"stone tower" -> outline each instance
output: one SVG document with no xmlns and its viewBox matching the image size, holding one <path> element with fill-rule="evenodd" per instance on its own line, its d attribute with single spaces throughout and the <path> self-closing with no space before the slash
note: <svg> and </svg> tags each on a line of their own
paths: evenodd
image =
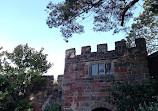
<svg viewBox="0 0 158 111">
<path fill-rule="evenodd" d="M 115 81 L 125 81 L 140 82 L 149 78 L 148 64 L 145 39 L 141 38 L 137 39 L 136 40 L 136 47 L 127 48 L 126 45 L 126 41 L 123 41 L 125 40 L 115 42 L 115 50 L 109 51 L 108 52 L 107 45 L 108 44 L 101 44 L 97 45 L 97 52 L 91 52 L 91 48 L 90 46 L 82 47 L 81 51 L 81 55 L 76 55 L 76 53 L 75 48 L 70 49 L 66 50 L 65 65 L 64 75 L 62 79 L 62 107 L 63 111 L 95 111 L 95 109 L 101 108 L 108 111 L 117 111 L 117 107 L 112 104 L 109 104 L 107 100 L 106 99 L 108 95 L 106 88 L 108 84 L 107 80 L 111 79 L 115 79 Z"/>
</svg>

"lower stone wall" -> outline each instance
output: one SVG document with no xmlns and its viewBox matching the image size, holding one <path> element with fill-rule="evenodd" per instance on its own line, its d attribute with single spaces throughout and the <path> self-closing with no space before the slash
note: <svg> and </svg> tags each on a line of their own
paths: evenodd
<svg viewBox="0 0 158 111">
<path fill-rule="evenodd" d="M 42 111 L 47 107 L 51 106 L 54 103 L 61 103 L 61 94 L 59 89 L 61 89 L 59 85 L 57 84 L 52 83 L 54 82 L 54 76 L 45 76 L 46 80 L 46 84 L 43 85 L 45 86 L 35 86 L 39 88 L 37 89 L 41 89 L 36 91 L 37 92 L 30 92 L 30 94 L 29 99 L 31 100 L 33 107 L 33 111 Z"/>
<path fill-rule="evenodd" d="M 74 59 L 71 59 L 65 62 L 65 70 L 62 83 L 62 88 L 63 92 L 62 97 L 62 103 L 63 111 L 92 111 L 94 108 L 93 106 L 97 106 L 95 108 L 99 107 L 104 107 L 112 111 L 116 111 L 118 109 L 113 105 L 108 103 L 108 98 L 109 94 L 107 88 L 109 87 L 110 83 L 111 80 L 117 82 L 135 82 L 139 83 L 145 81 L 149 79 L 149 74 L 147 56 L 145 51 L 140 54 L 140 49 L 136 50 L 136 48 L 131 48 L 124 54 L 118 58 L 114 58 L 105 60 L 97 59 L 99 60 L 86 61 L 84 60 L 79 62 Z M 106 63 L 111 63 L 111 69 L 110 73 L 108 73 L 101 75 L 98 74 L 92 75 L 92 64 L 100 64 L 98 63 L 108 64 Z M 98 69 L 98 65 L 96 69 L 97 71 Z"/>
<path fill-rule="evenodd" d="M 109 94 L 108 93 L 107 88 L 110 84 L 107 80 L 108 78 L 110 79 L 114 78 L 110 76 L 107 78 L 107 76 L 88 76 L 90 77 L 81 78 L 64 78 L 63 91 L 63 101 L 64 99 L 62 106 L 64 108 L 63 111 L 91 111 L 96 108 L 101 107 L 107 108 L 108 109 L 112 111 L 116 111 L 117 110 L 115 106 L 111 104 L 108 103 L 108 98 Z M 66 80 L 64 79 L 68 79 Z M 65 82 L 67 81 L 67 83 Z"/>
</svg>

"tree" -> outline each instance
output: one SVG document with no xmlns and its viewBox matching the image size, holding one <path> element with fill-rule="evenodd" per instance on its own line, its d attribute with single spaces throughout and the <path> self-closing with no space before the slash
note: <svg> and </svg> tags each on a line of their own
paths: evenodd
<svg viewBox="0 0 158 111">
<path fill-rule="evenodd" d="M 134 44 L 135 39 L 138 38 L 145 38 L 146 40 L 147 50 L 149 54 L 155 51 L 157 51 L 158 45 L 158 29 L 157 31 L 158 27 L 158 13 L 157 14 L 155 9 L 154 11 L 153 7 L 154 3 L 155 5 L 155 1 L 153 0 L 149 0 L 145 1 L 143 5 L 144 11 L 137 17 L 135 19 L 136 22 L 132 24 L 132 27 L 127 37 L 126 37 L 129 44 L 129 46 L 133 46 Z M 158 10 L 157 11 L 158 12 Z"/>
<path fill-rule="evenodd" d="M 114 30 L 114 33 L 116 33 L 120 31 L 121 30 L 125 30 L 128 28 L 125 26 L 128 21 L 133 15 L 132 11 L 135 7 L 136 3 L 140 0 L 65 0 L 65 2 L 56 4 L 53 4 L 51 1 L 47 6 L 47 10 L 49 14 L 49 15 L 46 22 L 49 27 L 50 28 L 54 27 L 56 28 L 60 28 L 60 30 L 62 34 L 65 38 L 65 40 L 72 36 L 73 33 L 83 33 L 84 31 L 84 27 L 85 26 L 81 25 L 79 21 L 84 20 L 87 16 L 88 14 L 92 14 L 93 12 L 94 18 L 94 28 L 92 28 L 96 31 L 107 31 Z M 156 8 L 153 8 L 153 10 L 156 10 Z M 146 1 L 148 0 L 144 0 Z"/>
<path fill-rule="evenodd" d="M 32 111 L 32 108 L 31 103 L 27 97 L 29 96 L 30 91 L 34 85 L 41 83 L 40 86 L 41 89 L 41 84 L 44 84 L 45 80 L 41 75 L 46 72 L 50 68 L 52 64 L 47 61 L 47 54 L 43 54 L 43 50 L 45 49 L 41 49 L 39 52 L 34 49 L 30 47 L 29 48 L 27 44 L 25 45 L 18 45 L 14 50 L 12 53 L 7 52 L 0 54 L 1 55 L 5 54 L 4 60 L 0 58 L 0 83 L 0 111 Z"/>
<path fill-rule="evenodd" d="M 16 76 L 13 74 L 0 74 L 0 111 L 32 111 L 32 108 L 31 103 L 25 96 L 21 95 L 21 93 L 19 91 L 19 85 L 21 84 L 17 84 L 20 83 L 18 81 L 19 79 L 17 80 Z"/>
<path fill-rule="evenodd" d="M 26 95 L 28 91 L 26 90 L 31 90 L 31 84 L 35 81 L 36 83 L 40 81 L 40 83 L 44 79 L 41 79 L 41 75 L 47 72 L 47 71 L 51 66 L 52 64 L 47 61 L 47 54 L 43 54 L 43 50 L 44 50 L 42 47 L 40 51 L 36 51 L 35 49 L 30 47 L 26 44 L 27 45 L 19 45 L 16 47 L 14 49 L 12 53 L 6 52 L 7 59 L 10 60 L 12 64 L 11 66 L 7 61 L 7 60 L 4 63 L 4 67 L 3 69 L 4 73 L 10 73 L 16 75 L 15 79 L 14 77 L 15 85 L 16 87 L 18 84 L 18 88 L 17 89 L 21 94 Z M 39 81 L 37 81 L 38 79 Z M 29 85 L 29 89 L 28 87 Z"/>
<path fill-rule="evenodd" d="M 13 52 L 11 53 L 6 52 L 7 59 L 8 59 L 14 64 L 15 68 L 21 70 L 19 69 L 23 69 L 25 73 L 26 72 L 31 72 L 40 74 L 40 75 L 47 72 L 47 71 L 51 66 L 53 64 L 49 63 L 48 63 L 47 59 L 46 59 L 48 55 L 47 54 L 43 54 L 43 52 L 44 48 L 40 48 L 42 49 L 38 52 L 39 51 L 35 51 L 35 49 L 30 47 L 26 44 L 27 45 L 19 45 L 16 47 L 15 47 Z M 8 68 L 8 65 L 7 66 Z"/>
</svg>

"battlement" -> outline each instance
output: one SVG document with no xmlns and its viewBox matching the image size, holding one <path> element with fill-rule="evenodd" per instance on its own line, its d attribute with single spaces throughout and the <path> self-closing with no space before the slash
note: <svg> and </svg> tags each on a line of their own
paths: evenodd
<svg viewBox="0 0 158 111">
<path fill-rule="evenodd" d="M 117 41 L 115 43 L 115 50 L 108 51 L 108 45 L 106 44 L 98 44 L 97 47 L 97 52 L 91 52 L 91 46 L 85 46 L 81 48 L 81 55 L 76 55 L 76 51 L 75 48 L 70 49 L 66 50 L 66 62 L 71 62 L 71 61 L 75 62 L 84 61 L 88 61 L 104 59 L 110 59 L 117 58 L 124 55 L 124 54 L 129 53 L 133 53 L 135 55 L 141 53 L 142 55 L 142 52 L 146 54 L 146 43 L 144 38 L 139 38 L 135 40 L 136 47 L 132 47 L 128 48 L 126 44 L 126 41 L 125 40 Z"/>
<path fill-rule="evenodd" d="M 126 42 L 123 38 L 123 40 L 115 42 L 115 50 L 120 50 L 128 48 L 126 46 Z"/>
</svg>

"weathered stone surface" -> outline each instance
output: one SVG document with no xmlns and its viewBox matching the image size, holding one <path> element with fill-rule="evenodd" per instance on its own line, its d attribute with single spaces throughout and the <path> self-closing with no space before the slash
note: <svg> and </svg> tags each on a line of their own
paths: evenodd
<svg viewBox="0 0 158 111">
<path fill-rule="evenodd" d="M 75 48 L 70 49 L 66 50 L 65 54 L 66 52 L 66 56 L 67 60 L 69 58 L 73 58 L 77 55 L 76 54 Z"/>
<path fill-rule="evenodd" d="M 100 52 L 106 53 L 108 51 L 107 46 L 107 44 L 100 44 L 98 45 L 97 46 L 97 50 L 98 54 Z"/>
<path fill-rule="evenodd" d="M 61 103 L 61 97 L 62 93 L 60 92 L 61 90 L 61 85 L 53 84 L 54 80 L 54 76 L 44 76 L 46 79 L 46 85 L 45 83 L 43 87 L 38 86 L 38 87 L 42 88 L 35 92 L 30 92 L 30 94 L 29 99 L 31 100 L 33 107 L 33 111 L 42 111 L 46 108 L 44 107 L 48 107 L 50 106 L 54 103 L 58 102 Z M 59 81 L 60 82 L 61 82 L 61 78 L 60 76 Z M 62 83 L 60 83 L 58 83 L 60 84 Z"/>
<path fill-rule="evenodd" d="M 89 46 L 84 46 L 83 48 L 82 46 L 81 55 L 85 55 L 86 57 L 86 54 L 90 54 L 91 52 L 91 47 Z"/>
<path fill-rule="evenodd" d="M 81 55 L 76 55 L 75 48 L 70 49 L 66 50 L 64 75 L 58 75 L 58 84 L 53 84 L 53 80 L 54 80 L 53 76 L 47 77 L 47 83 L 45 89 L 30 95 L 30 99 L 32 100 L 34 111 L 42 111 L 45 107 L 49 106 L 55 102 L 62 102 L 62 111 L 91 111 L 96 108 L 103 107 L 112 111 L 117 111 L 117 107 L 112 104 L 108 104 L 108 98 L 109 92 L 107 91 L 107 87 L 111 86 L 110 82 L 113 81 L 119 82 L 118 81 L 124 82 L 122 81 L 135 82 L 143 82 L 144 80 L 148 80 L 149 76 L 148 62 L 146 48 L 145 44 L 145 40 L 141 38 L 136 40 L 136 47 L 128 48 L 127 49 L 125 40 L 115 42 L 115 50 L 109 51 L 107 49 L 107 44 L 99 44 L 97 47 L 97 52 L 91 52 L 91 47 L 89 46 L 82 47 Z M 92 65 L 95 64 L 98 66 L 94 69 L 98 71 L 97 75 L 92 75 Z M 99 75 L 99 70 L 103 70 L 103 74 Z M 104 65 L 104 67 L 99 68 L 99 64 Z"/>
<path fill-rule="evenodd" d="M 64 74 L 62 82 L 62 89 L 63 93 L 62 98 L 62 105 L 63 111 L 91 111 L 96 108 L 99 107 L 104 107 L 112 111 L 117 111 L 117 107 L 107 102 L 108 93 L 106 89 L 110 84 L 109 81 L 115 80 L 116 81 L 123 81 L 140 82 L 149 78 L 149 74 L 147 57 L 146 48 L 144 39 L 139 39 L 137 40 L 136 41 L 136 47 L 128 48 L 126 46 L 126 41 L 122 40 L 122 41 L 115 42 L 115 50 L 111 51 L 107 51 L 107 44 L 101 44 L 97 46 L 97 52 L 91 52 L 91 48 L 90 46 L 82 47 L 82 51 L 80 55 L 75 56 L 72 58 L 66 56 L 65 63 L 65 67 Z M 108 70 L 106 65 L 110 62 L 110 72 L 103 72 L 107 74 L 99 75 L 92 75 L 92 64 L 105 64 L 104 69 Z M 75 49 L 72 50 L 68 52 L 73 52 L 73 56 L 74 55 Z"/>
</svg>

